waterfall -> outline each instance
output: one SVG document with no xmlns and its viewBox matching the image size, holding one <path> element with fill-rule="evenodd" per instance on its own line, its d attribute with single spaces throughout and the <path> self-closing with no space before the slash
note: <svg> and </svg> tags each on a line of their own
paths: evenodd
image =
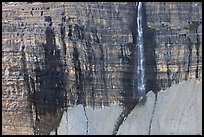
<svg viewBox="0 0 204 137">
<path fill-rule="evenodd" d="M 144 62 L 144 53 L 143 40 L 143 36 L 142 19 L 142 2 L 139 2 L 137 9 L 137 33 L 138 31 L 137 39 L 136 48 L 135 52 L 138 52 L 134 55 L 137 55 L 137 60 L 134 61 L 136 61 L 135 64 L 137 64 L 137 79 L 134 80 L 137 80 L 137 94 L 138 92 L 137 96 L 139 96 L 141 101 L 142 98 L 145 94 L 145 80 L 144 76 L 145 71 Z M 135 90 L 134 92 L 136 92 Z"/>
</svg>

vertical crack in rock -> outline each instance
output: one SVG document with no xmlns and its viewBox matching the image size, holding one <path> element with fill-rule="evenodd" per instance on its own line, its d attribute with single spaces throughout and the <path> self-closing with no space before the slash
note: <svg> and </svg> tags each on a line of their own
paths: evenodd
<svg viewBox="0 0 204 137">
<path fill-rule="evenodd" d="M 67 109 L 65 110 L 66 114 L 66 133 L 68 136 L 68 111 L 67 113 L 68 110 Z"/>
<path fill-rule="evenodd" d="M 57 131 L 58 129 L 57 127 L 55 130 L 55 135 L 58 135 Z"/>
<path fill-rule="evenodd" d="M 86 131 L 86 135 L 88 135 L 88 134 L 89 126 L 88 128 L 89 122 L 88 118 L 85 107 L 83 104 L 83 108 L 86 119 L 87 126 Z"/>
<path fill-rule="evenodd" d="M 156 107 L 157 97 L 158 94 L 155 95 L 154 105 L 151 118 L 150 121 L 148 135 L 152 134 L 151 133 L 152 123 L 155 111 Z"/>
</svg>

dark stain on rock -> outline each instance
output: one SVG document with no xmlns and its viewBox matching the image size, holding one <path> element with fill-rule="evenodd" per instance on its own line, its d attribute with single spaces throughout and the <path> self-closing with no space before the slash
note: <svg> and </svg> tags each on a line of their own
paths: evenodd
<svg viewBox="0 0 204 137">
<path fill-rule="evenodd" d="M 75 81 L 77 93 L 78 100 L 77 98 L 77 104 L 84 104 L 85 102 L 84 97 L 85 97 L 83 89 L 83 80 L 81 68 L 81 64 L 79 58 L 79 54 L 77 46 L 75 42 L 73 42 L 73 60 L 75 72 Z"/>
<path fill-rule="evenodd" d="M 35 107 L 36 118 L 35 123 L 35 134 L 48 134 L 57 127 L 60 121 L 63 111 L 64 105 L 66 100 L 65 95 L 65 88 L 64 77 L 63 65 L 61 60 L 60 51 L 57 47 L 57 46 L 54 39 L 55 35 L 52 26 L 52 21 L 51 17 L 46 17 L 45 20 L 49 23 L 45 32 L 46 34 L 46 44 L 42 44 L 41 46 L 42 46 L 44 50 L 44 55 L 43 66 L 42 70 L 40 67 L 36 67 L 34 71 L 36 75 L 36 84 L 40 85 L 39 86 L 39 89 L 34 89 L 35 91 L 33 94 L 33 103 Z"/>
<path fill-rule="evenodd" d="M 142 13 L 143 19 L 143 30 L 144 30 L 143 34 L 144 42 L 144 48 L 145 68 L 145 74 L 146 86 L 145 91 L 147 92 L 151 90 L 155 93 L 157 93 L 160 89 L 159 84 L 158 86 L 157 75 L 156 53 L 155 55 L 156 48 L 155 33 L 155 30 L 150 29 L 147 24 L 146 6 L 144 2 L 143 5 L 143 9 Z"/>
<path fill-rule="evenodd" d="M 61 24 L 60 31 L 62 44 L 63 50 L 63 55 L 64 57 L 63 56 L 64 60 L 65 67 L 67 65 L 66 62 L 66 58 L 67 50 L 66 52 L 67 47 L 66 49 L 67 45 L 66 47 L 65 36 L 65 32 L 66 32 L 65 28 L 66 16 L 64 14 L 66 13 L 64 12 L 60 15 L 62 15 Z"/>
<path fill-rule="evenodd" d="M 28 107 L 30 108 L 28 108 L 30 112 L 32 112 L 32 102 L 33 104 L 32 99 L 33 101 L 32 89 L 35 89 L 34 84 L 32 80 L 32 79 L 29 78 L 29 76 L 26 60 L 26 55 L 24 49 L 25 51 L 25 46 L 23 45 L 21 50 L 22 56 L 21 54 L 22 59 L 21 57 L 22 67 L 22 69 L 23 77 L 26 89 L 28 93 L 27 99 L 29 102 L 27 103 L 29 103 Z M 31 122 L 31 124 L 35 130 L 35 128 L 33 118 L 32 114 L 33 113 L 29 113 Z"/>
<path fill-rule="evenodd" d="M 124 50 L 126 50 L 126 48 L 131 51 L 132 51 L 136 50 L 134 48 L 134 43 L 127 43 L 129 44 L 122 45 L 121 48 L 122 58 L 122 62 L 124 62 L 124 67 L 127 67 L 127 71 L 124 71 L 123 73 L 122 82 L 124 91 L 122 92 L 121 93 L 122 98 L 123 96 L 122 104 L 123 102 L 123 106 L 129 106 L 129 104 L 132 104 L 132 100 L 134 100 L 134 98 L 132 98 L 133 94 L 134 93 L 130 91 L 133 91 L 133 77 L 132 73 L 128 73 L 134 71 L 133 69 L 135 64 L 134 63 L 134 53 L 131 52 L 130 55 L 125 54 Z"/>
<path fill-rule="evenodd" d="M 165 52 L 165 57 L 167 72 L 166 71 L 167 75 L 167 86 L 170 87 L 172 83 L 171 80 L 171 71 L 169 65 L 170 67 L 170 62 L 172 58 L 172 48 L 171 43 L 172 45 L 171 40 L 169 37 L 168 42 L 169 43 L 165 43 L 166 53 Z"/>
<path fill-rule="evenodd" d="M 74 26 L 69 25 L 69 30 L 70 32 L 68 35 L 70 36 L 70 40 L 72 41 L 73 47 L 73 54 L 72 52 L 73 57 L 72 60 L 74 65 L 75 81 L 76 93 L 77 97 L 76 104 L 81 104 L 85 105 L 86 103 L 85 99 L 84 84 L 84 75 L 82 73 L 81 64 L 79 54 L 77 41 L 78 41 L 80 37 L 81 39 L 80 35 L 81 33 L 80 28 L 78 24 L 74 24 Z M 71 29 L 73 26 L 73 30 L 72 34 L 74 35 L 70 35 L 69 34 L 71 34 Z M 72 102 L 73 104 L 75 103 L 73 102 Z"/>
</svg>

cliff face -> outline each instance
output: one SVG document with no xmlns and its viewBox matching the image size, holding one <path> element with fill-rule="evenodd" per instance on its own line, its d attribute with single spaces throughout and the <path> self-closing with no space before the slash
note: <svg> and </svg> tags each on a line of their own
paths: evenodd
<svg viewBox="0 0 204 137">
<path fill-rule="evenodd" d="M 49 119 L 45 114 L 52 114 L 60 119 L 62 114 L 61 110 L 65 106 L 76 104 L 82 104 L 94 107 L 122 101 L 126 105 L 130 102 L 133 91 L 133 73 L 135 73 L 137 65 L 133 61 L 138 57 L 135 53 L 136 47 L 137 30 L 136 20 L 137 4 L 133 3 L 109 3 L 103 2 L 99 3 L 95 3 L 47 2 L 41 3 L 36 2 L 32 3 L 11 3 L 3 4 L 2 13 L 2 78 L 3 82 L 2 87 L 3 91 L 2 95 L 3 117 L 3 125 L 12 127 L 7 116 L 13 113 L 17 113 L 21 117 L 24 112 L 28 110 L 32 110 L 32 118 L 29 113 L 24 119 L 31 129 L 33 124 L 36 132 L 47 133 L 55 127 L 50 127 L 45 131 L 39 131 L 40 124 L 45 124 L 47 120 L 41 119 Z M 173 83 L 188 79 L 194 77 L 201 78 L 202 74 L 202 28 L 202 4 L 197 2 L 189 3 L 148 3 L 143 3 L 143 18 L 145 61 L 145 79 L 147 84 L 146 91 L 152 90 L 156 92 L 169 86 Z M 13 124 L 20 127 L 18 117 L 15 116 Z M 56 125 L 59 123 L 50 120 L 51 123 Z M 22 105 L 19 104 L 19 100 L 23 101 Z M 7 111 L 10 109 L 15 110 L 14 112 Z M 6 128 L 2 128 L 5 132 Z"/>
<path fill-rule="evenodd" d="M 189 78 L 197 78 L 202 76 L 202 53 L 201 55 L 202 49 L 202 10 L 201 3 L 192 2 L 190 3 L 166 2 L 160 3 L 145 3 L 148 30 L 149 29 L 154 32 L 154 40 L 156 48 L 155 53 L 155 57 L 157 69 L 157 83 L 159 87 L 163 89 L 169 86 L 171 86 L 172 82 L 178 82 L 183 80 L 187 80 Z"/>
</svg>

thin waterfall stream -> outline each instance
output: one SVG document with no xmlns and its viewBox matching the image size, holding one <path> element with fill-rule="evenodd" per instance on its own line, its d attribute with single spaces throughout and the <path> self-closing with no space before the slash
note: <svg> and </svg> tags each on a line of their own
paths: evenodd
<svg viewBox="0 0 204 137">
<path fill-rule="evenodd" d="M 133 91 L 133 101 L 127 106 L 125 108 L 121 113 L 115 125 L 115 127 L 113 131 L 113 135 L 116 135 L 119 129 L 122 124 L 139 101 L 141 101 L 145 95 L 145 79 L 144 74 L 145 76 L 144 57 L 143 36 L 142 19 L 142 2 L 139 2 L 137 8 L 137 30 L 138 34 L 137 37 L 137 41 L 135 51 L 135 58 L 138 58 L 136 59 L 135 60 L 135 65 L 137 65 L 133 80 L 134 84 Z"/>
<path fill-rule="evenodd" d="M 139 97 L 139 101 L 144 97 L 145 93 L 145 74 L 144 57 L 144 53 L 143 36 L 142 19 L 142 2 L 139 2 L 137 10 L 137 33 L 138 31 L 137 39 L 136 48 L 135 52 L 138 52 L 136 53 L 137 57 L 137 60 L 135 60 L 135 64 L 137 64 L 137 75 L 134 75 L 138 77 L 133 80 L 137 81 L 137 90 L 138 94 L 137 96 Z M 135 93 L 135 91 L 132 92 Z M 134 96 L 136 95 L 134 94 L 133 94 Z M 135 84 L 134 86 L 136 86 Z"/>
</svg>

